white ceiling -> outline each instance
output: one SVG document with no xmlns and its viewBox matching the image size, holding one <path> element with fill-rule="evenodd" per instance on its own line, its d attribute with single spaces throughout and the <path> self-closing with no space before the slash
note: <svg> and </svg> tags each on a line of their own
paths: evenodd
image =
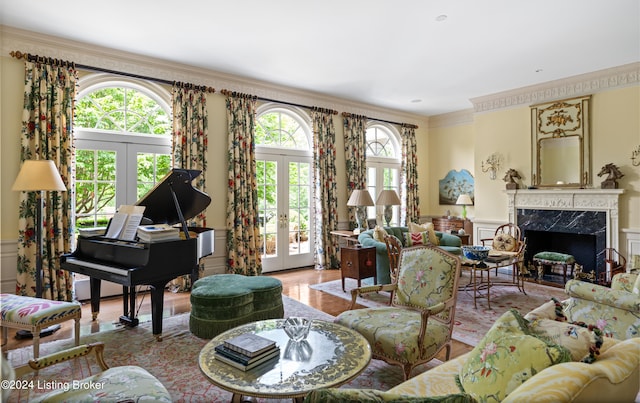
<svg viewBox="0 0 640 403">
<path fill-rule="evenodd" d="M 63 0 L 0 0 L 0 23 L 5 25 L 259 80 L 422 115 L 432 115 L 470 108 L 472 98 L 640 61 L 640 0 L 632 0 L 305 0 L 125 0 L 95 1 Z M 436 21 L 441 14 L 448 16 L 443 22 Z"/>
</svg>

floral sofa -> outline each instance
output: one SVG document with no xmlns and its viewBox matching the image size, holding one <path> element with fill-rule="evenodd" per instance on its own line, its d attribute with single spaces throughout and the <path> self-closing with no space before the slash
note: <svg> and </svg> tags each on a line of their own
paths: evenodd
<svg viewBox="0 0 640 403">
<path fill-rule="evenodd" d="M 381 239 L 374 239 L 375 228 L 370 230 L 364 231 L 358 236 L 358 240 L 361 245 L 367 247 L 374 246 L 376 249 L 376 276 L 377 284 L 390 284 L 390 274 L 389 259 L 385 242 Z M 460 238 L 454 235 L 437 231 L 433 231 L 438 239 L 439 247 L 446 251 L 455 255 L 461 255 L 462 251 L 461 247 L 462 243 Z M 403 246 L 407 246 L 404 234 L 410 231 L 408 227 L 399 226 L 397 227 L 382 227 L 388 234 L 393 235 L 399 239 Z"/>
<path fill-rule="evenodd" d="M 640 275 L 628 273 L 618 273 L 612 279 L 611 288 L 578 280 L 569 280 L 564 287 L 569 298 L 563 302 L 563 309 L 564 313 L 570 321 L 580 321 L 595 324 L 603 331 L 605 336 L 621 340 L 640 336 L 640 297 L 639 293 L 640 285 Z"/>
<path fill-rule="evenodd" d="M 632 290 L 640 288 L 640 281 L 636 275 L 621 274 L 614 276 L 611 289 L 580 281 L 566 283 L 566 288 L 569 298 L 564 301 L 552 300 L 523 316 L 513 309 L 502 315 L 473 350 L 414 377 L 389 390 L 329 388 L 312 392 L 304 401 L 309 403 L 324 402 L 497 402 L 599 402 L 603 401 L 628 402 L 638 401 L 640 386 L 640 339 L 637 335 L 638 297 Z"/>
</svg>

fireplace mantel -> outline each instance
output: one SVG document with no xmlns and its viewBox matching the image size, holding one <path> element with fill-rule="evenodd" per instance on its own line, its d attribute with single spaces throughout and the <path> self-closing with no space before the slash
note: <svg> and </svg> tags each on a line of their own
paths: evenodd
<svg viewBox="0 0 640 403">
<path fill-rule="evenodd" d="M 508 198 L 509 221 L 517 224 L 518 209 L 590 211 L 602 211 L 606 213 L 607 228 L 606 233 L 606 243 L 607 247 L 618 249 L 619 228 L 618 215 L 619 196 L 624 193 L 624 189 L 550 189 L 528 189 L 506 190 Z"/>
</svg>

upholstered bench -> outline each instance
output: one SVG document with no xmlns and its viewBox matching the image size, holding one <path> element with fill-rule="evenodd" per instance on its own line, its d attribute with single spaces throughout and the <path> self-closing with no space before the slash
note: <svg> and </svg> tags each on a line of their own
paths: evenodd
<svg viewBox="0 0 640 403">
<path fill-rule="evenodd" d="M 282 299 L 282 284 L 280 280 L 265 276 L 247 276 L 232 274 L 220 274 L 205 277 L 196 281 L 193 285 L 190 298 L 191 310 L 189 326 L 192 333 L 201 338 L 210 339 L 224 331 L 249 322 L 267 319 L 282 318 L 284 314 L 284 309 Z"/>
<path fill-rule="evenodd" d="M 575 264 L 575 259 L 573 255 L 555 252 L 541 251 L 543 252 L 536 253 L 533 257 L 533 262 L 538 272 L 538 280 L 542 280 L 545 265 L 553 267 L 558 266 L 562 267 L 563 271 L 563 283 L 566 283 L 567 279 L 567 270 L 570 266 L 570 276 L 573 277 L 573 268 Z"/>
<path fill-rule="evenodd" d="M 51 300 L 3 293 L 0 296 L 0 308 L 1 312 L 0 321 L 0 326 L 2 333 L 2 345 L 7 344 L 7 328 L 13 328 L 30 331 L 33 336 L 33 341 L 34 359 L 37 359 L 39 355 L 39 346 L 40 334 L 42 330 L 52 325 L 64 322 L 72 319 L 75 320 L 75 344 L 79 345 L 79 335 L 81 312 L 81 305 L 77 302 L 68 302 Z"/>
</svg>

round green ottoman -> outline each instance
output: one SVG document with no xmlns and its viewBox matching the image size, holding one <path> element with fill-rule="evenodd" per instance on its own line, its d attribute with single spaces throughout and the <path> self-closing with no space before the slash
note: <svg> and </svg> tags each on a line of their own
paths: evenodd
<svg viewBox="0 0 640 403">
<path fill-rule="evenodd" d="M 196 281 L 193 285 L 190 297 L 191 309 L 189 326 L 192 333 L 201 338 L 210 339 L 224 331 L 249 322 L 267 319 L 282 318 L 284 314 L 282 299 L 282 284 L 280 280 L 271 277 L 261 276 L 246 276 L 234 274 L 220 274 L 205 277 Z"/>
</svg>

